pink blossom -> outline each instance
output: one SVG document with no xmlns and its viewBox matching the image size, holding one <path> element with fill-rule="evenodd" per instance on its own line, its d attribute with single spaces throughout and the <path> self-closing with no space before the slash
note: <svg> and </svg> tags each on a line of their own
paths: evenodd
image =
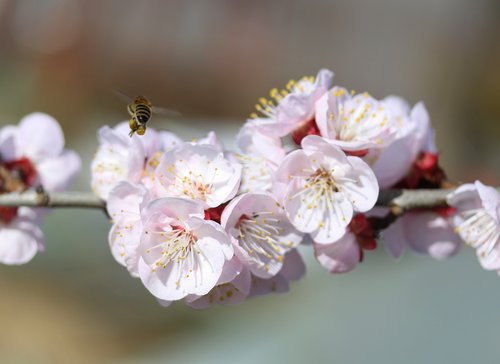
<svg viewBox="0 0 500 364">
<path fill-rule="evenodd" d="M 302 234 L 295 230 L 288 220 L 281 205 L 268 193 L 248 193 L 239 196 L 232 200 L 223 211 L 221 219 L 221 224 L 234 241 L 235 247 L 235 253 L 246 266 L 248 266 L 253 275 L 263 278 L 269 278 L 276 275 L 282 268 L 285 254 L 297 246 L 302 241 Z"/>
<path fill-rule="evenodd" d="M 367 93 L 352 96 L 345 88 L 335 87 L 326 93 L 317 101 L 315 119 L 321 135 L 331 143 L 338 146 L 347 152 L 363 155 L 371 148 L 382 148 L 388 145 L 394 140 L 397 130 L 394 117 L 383 101 L 376 100 Z"/>
<path fill-rule="evenodd" d="M 241 303 L 245 301 L 250 291 L 250 279 L 251 273 L 235 255 L 230 261 L 226 261 L 225 267 L 217 285 L 207 294 L 200 297 L 195 295 L 189 296 L 185 298 L 186 305 L 196 309 L 205 309 L 216 303 L 224 305 L 232 305 Z"/>
<path fill-rule="evenodd" d="M 113 225 L 109 233 L 109 242 L 112 253 L 117 262 L 126 267 L 133 276 L 138 276 L 138 264 L 140 256 L 138 249 L 141 235 L 143 230 L 141 216 L 141 210 L 149 201 L 149 194 L 145 187 L 141 185 L 134 185 L 126 181 L 122 181 L 115 186 L 109 193 L 107 204 L 107 210 L 109 215 L 112 219 Z"/>
<path fill-rule="evenodd" d="M 409 212 L 400 218 L 382 233 L 386 247 L 390 254 L 398 259 L 403 253 L 406 245 L 415 252 L 422 254 L 429 255 L 438 260 L 444 260 L 457 254 L 461 247 L 462 243 L 453 232 L 453 228 L 452 221 L 447 211 L 440 212 L 430 210 L 428 211 L 417 211 Z"/>
<path fill-rule="evenodd" d="M 413 163 L 418 159 L 419 153 L 431 153 L 436 156 L 436 148 L 434 140 L 434 133 L 430 121 L 428 113 L 423 103 L 417 103 L 410 112 L 409 107 L 405 100 L 395 96 L 391 96 L 384 99 L 384 103 L 395 119 L 397 130 L 396 139 L 386 147 L 379 149 L 372 149 L 364 160 L 371 165 L 377 177 L 381 188 L 388 188 L 393 186 L 407 175 L 411 168 Z"/>
<path fill-rule="evenodd" d="M 241 165 L 224 157 L 222 151 L 212 145 L 194 145 L 189 142 L 184 144 L 164 154 L 161 159 L 155 171 L 156 191 L 157 196 L 181 197 L 190 199 L 201 203 L 204 208 L 216 207 L 234 197 L 238 190 L 241 176 Z"/>
<path fill-rule="evenodd" d="M 204 211 L 199 203 L 181 198 L 162 198 L 150 202 L 142 211 L 143 230 L 139 250 L 141 257 L 139 264 L 139 275 L 143 283 L 150 292 L 159 299 L 169 301 L 178 300 L 190 295 L 204 296 L 217 284 L 223 272 L 225 261 L 230 260 L 234 253 L 229 237 L 220 225 L 212 221 L 204 220 Z"/>
<path fill-rule="evenodd" d="M 290 282 L 300 280 L 305 274 L 305 265 L 297 249 L 293 249 L 285 255 L 283 266 L 279 273 L 273 277 L 267 279 L 254 276 L 251 277 L 251 284 L 250 291 L 247 298 L 255 297 L 273 293 L 285 293 L 289 291 Z"/>
<path fill-rule="evenodd" d="M 299 82 L 290 81 L 287 85 L 285 90 L 273 89 L 270 94 L 271 99 L 261 98 L 256 106 L 257 111 L 264 116 L 259 118 L 257 114 L 252 115 L 250 121 L 262 130 L 263 134 L 281 137 L 306 127 L 309 123 L 314 122 L 315 110 L 315 103 L 327 90 L 333 78 L 333 72 L 323 69 L 318 72 L 317 77 L 304 77 Z"/>
<path fill-rule="evenodd" d="M 375 233 L 368 218 L 363 214 L 357 214 L 352 220 L 345 234 L 338 240 L 329 244 L 313 244 L 316 259 L 321 265 L 332 273 L 345 273 L 354 269 L 363 259 L 363 250 L 372 250 L 376 249 L 377 245 L 375 238 Z"/>
<path fill-rule="evenodd" d="M 273 183 L 274 173 L 285 156 L 285 152 L 280 138 L 262 134 L 257 127 L 250 123 L 246 123 L 240 130 L 236 138 L 239 152 L 231 154 L 242 166 L 242 171 L 241 182 L 238 193 L 254 192 L 261 191 L 271 191 Z"/>
<path fill-rule="evenodd" d="M 33 209 L 21 207 L 15 210 L 15 216 L 8 222 L 2 221 L 3 213 L 0 213 L 0 262 L 4 264 L 13 265 L 25 264 L 31 260 L 37 253 L 45 250 L 43 234 L 40 228 L 40 215 Z"/>
<path fill-rule="evenodd" d="M 20 192 L 37 187 L 41 187 L 47 191 L 63 191 L 80 170 L 81 164 L 80 159 L 76 153 L 70 150 L 64 149 L 64 135 L 57 121 L 48 115 L 41 113 L 34 113 L 26 116 L 21 120 L 18 126 L 9 125 L 0 130 L 0 193 Z M 6 264 L 23 264 L 31 260 L 37 252 L 44 250 L 43 234 L 39 226 L 41 222 L 42 210 L 23 207 L 0 207 L 0 262 Z"/>
<path fill-rule="evenodd" d="M 358 157 L 346 156 L 340 148 L 317 136 L 307 136 L 302 142 L 302 149 L 291 152 L 284 160 L 276 173 L 278 189 L 284 191 L 284 205 L 286 213 L 292 224 L 300 231 L 310 234 L 316 243 L 327 244 L 335 241 L 344 235 L 346 228 L 350 222 L 354 212 L 364 212 L 370 210 L 374 205 L 378 196 L 378 186 L 376 178 L 369 166 Z"/>
<path fill-rule="evenodd" d="M 129 130 L 128 122 L 122 122 L 113 129 L 107 126 L 102 127 L 98 132 L 99 147 L 91 165 L 91 186 L 94 192 L 101 198 L 106 200 L 111 189 L 121 181 L 127 181 L 135 183 L 140 182 L 145 177 L 149 177 L 150 170 L 156 167 L 157 161 L 162 153 L 175 147 L 183 143 L 178 137 L 171 133 L 166 131 L 157 132 L 149 127 L 147 134 L 142 136 L 136 135 L 129 137 Z"/>
<path fill-rule="evenodd" d="M 448 196 L 448 203 L 458 209 L 454 219 L 455 231 L 461 237 L 466 244 L 476 249 L 477 255 L 480 262 L 484 269 L 500 271 L 500 194 L 492 187 L 486 186 L 477 180 L 474 184 L 466 184 L 461 186 Z"/>
</svg>

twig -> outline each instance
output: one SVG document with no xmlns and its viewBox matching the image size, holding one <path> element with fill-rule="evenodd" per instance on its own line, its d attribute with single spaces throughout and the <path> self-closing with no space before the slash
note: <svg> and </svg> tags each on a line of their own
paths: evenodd
<svg viewBox="0 0 500 364">
<path fill-rule="evenodd" d="M 46 192 L 26 191 L 28 192 L 4 194 L 0 195 L 0 206 L 7 206 L 11 207 L 18 206 L 39 207 L 62 208 L 92 208 L 105 209 L 106 207 L 105 202 L 97 197 L 93 193 L 87 192 L 58 192 L 50 193 Z"/>
</svg>

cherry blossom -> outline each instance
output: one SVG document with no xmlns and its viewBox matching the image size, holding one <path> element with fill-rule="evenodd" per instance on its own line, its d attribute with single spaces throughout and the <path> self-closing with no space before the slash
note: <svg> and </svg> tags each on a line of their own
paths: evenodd
<svg viewBox="0 0 500 364">
<path fill-rule="evenodd" d="M 231 199 L 238 191 L 241 175 L 241 165 L 225 158 L 223 153 L 216 147 L 209 145 L 194 145 L 189 142 L 184 144 L 164 154 L 161 159 L 155 171 L 156 189 L 156 195 L 163 197 L 184 197 L 201 203 L 204 208 L 216 207 Z"/>
<path fill-rule="evenodd" d="M 429 116 L 424 104 L 420 101 L 410 110 L 408 103 L 401 98 L 395 96 L 391 96 L 384 99 L 384 103 L 395 119 L 397 130 L 396 139 L 384 148 L 376 149 L 372 149 L 364 159 L 373 169 L 379 182 L 380 188 L 388 188 L 393 186 L 407 175 L 411 169 L 413 163 L 421 159 L 419 155 L 424 154 L 428 160 L 429 157 L 437 158 L 437 150 L 434 139 L 434 132 L 431 125 Z"/>
<path fill-rule="evenodd" d="M 250 298 L 275 293 L 281 294 L 289 291 L 291 282 L 299 280 L 305 275 L 306 267 L 297 249 L 293 249 L 285 255 L 283 266 L 279 273 L 273 277 L 266 279 L 255 276 L 251 276 L 251 284 L 250 291 L 247 298 Z"/>
<path fill-rule="evenodd" d="M 107 210 L 109 215 L 112 219 L 113 225 L 109 233 L 109 242 L 112 253 L 117 262 L 126 267 L 133 276 L 138 276 L 138 264 L 140 255 L 138 249 L 143 228 L 142 227 L 141 209 L 149 202 L 149 195 L 147 189 L 141 185 L 134 185 L 126 181 L 122 181 L 115 186 L 109 193 L 107 204 Z"/>
<path fill-rule="evenodd" d="M 205 295 L 201 296 L 192 295 L 185 298 L 186 305 L 196 309 L 205 309 L 216 303 L 224 305 L 232 305 L 241 303 L 245 301 L 250 291 L 251 275 L 249 269 L 244 266 L 237 256 L 234 256 L 230 261 L 226 261 L 223 271 L 218 283 L 210 292 Z"/>
<path fill-rule="evenodd" d="M 354 155 L 364 155 L 372 148 L 382 148 L 390 144 L 395 138 L 397 131 L 394 118 L 390 110 L 384 102 L 376 100 L 367 93 L 352 95 L 343 87 L 334 87 L 326 93 L 317 101 L 315 119 L 321 135 L 331 143 Z"/>
<path fill-rule="evenodd" d="M 242 171 L 241 182 L 238 193 L 254 192 L 261 191 L 271 191 L 273 183 L 274 173 L 285 156 L 286 153 L 284 149 L 280 138 L 271 136 L 261 133 L 257 127 L 250 123 L 246 123 L 241 129 L 236 138 L 237 144 L 240 151 L 232 154 L 236 161 L 242 165 Z"/>
<path fill-rule="evenodd" d="M 366 212 L 374 206 L 378 196 L 378 185 L 375 175 L 368 165 L 359 158 L 345 155 L 340 148 L 331 144 L 319 136 L 308 136 L 302 140 L 302 149 L 294 151 L 287 155 L 276 173 L 277 189 L 283 192 L 284 207 L 287 215 L 293 225 L 300 231 L 310 234 L 316 243 L 325 244 L 332 243 L 344 235 L 346 228 L 350 222 L 354 212 Z"/>
<path fill-rule="evenodd" d="M 175 147 L 183 143 L 176 135 L 167 131 L 156 132 L 154 129 L 148 128 L 148 133 L 142 136 L 136 135 L 129 137 L 129 127 L 128 122 L 123 122 L 114 127 L 104 126 L 98 131 L 99 147 L 93 160 L 91 166 L 91 186 L 93 191 L 101 198 L 106 200 L 112 188 L 117 185 L 120 181 L 127 181 L 135 183 L 140 182 L 142 178 L 149 177 L 151 170 L 155 168 L 162 153 Z"/>
<path fill-rule="evenodd" d="M 281 269 L 283 265 L 284 255 L 299 244 L 302 239 L 302 234 L 295 230 L 288 220 L 281 205 L 269 193 L 248 193 L 239 196 L 231 201 L 223 211 L 220 223 L 235 242 L 235 253 L 256 277 L 269 278 L 276 275 Z"/>
<path fill-rule="evenodd" d="M 141 256 L 139 263 L 139 275 L 146 288 L 157 298 L 168 301 L 178 300 L 190 295 L 204 296 L 217 284 L 223 272 L 225 261 L 230 260 L 234 254 L 233 248 L 229 237 L 220 225 L 212 221 L 204 220 L 204 212 L 200 204 L 194 201 L 180 198 L 167 197 L 151 201 L 141 212 L 143 227 L 139 249 Z"/>
<path fill-rule="evenodd" d="M 315 257 L 322 266 L 332 273 L 345 273 L 354 269 L 363 258 L 363 250 L 373 250 L 377 247 L 377 243 L 375 239 L 375 233 L 367 217 L 363 214 L 357 214 L 353 219 L 345 233 L 339 240 L 329 244 L 313 244 Z"/>
<path fill-rule="evenodd" d="M 412 251 L 420 254 L 429 255 L 438 260 L 444 260 L 457 254 L 462 246 L 460 239 L 453 232 L 453 225 L 451 215 L 454 212 L 447 209 L 437 211 L 416 211 L 408 212 L 385 230 L 382 233 L 386 248 L 391 255 L 398 259 L 402 255 L 407 245 Z"/>
<path fill-rule="evenodd" d="M 287 84 L 285 90 L 272 89 L 270 93 L 271 99 L 261 98 L 256 106 L 257 112 L 251 115 L 250 121 L 256 126 L 261 129 L 264 134 L 280 137 L 290 134 L 304 135 L 304 129 L 308 129 L 314 127 L 315 107 L 316 102 L 327 90 L 330 85 L 333 78 L 333 72 L 326 69 L 321 69 L 318 73 L 316 77 L 305 77 L 297 82 L 292 80 Z M 260 113 L 264 117 L 258 117 Z"/>
<path fill-rule="evenodd" d="M 500 271 L 500 194 L 492 187 L 486 186 L 477 180 L 474 184 L 466 184 L 461 186 L 448 196 L 448 203 L 458 209 L 454 221 L 456 233 L 461 237 L 466 244 L 476 249 L 479 260 L 484 269 Z"/>
<path fill-rule="evenodd" d="M 35 188 L 40 188 L 46 191 L 63 191 L 80 170 L 81 164 L 80 159 L 76 153 L 64 148 L 64 135 L 57 121 L 47 114 L 39 113 L 33 113 L 24 117 L 17 126 L 10 125 L 3 127 L 0 131 L 0 193 L 21 192 Z M 43 234 L 39 226 L 43 214 L 41 209 L 34 209 L 26 207 L 0 207 L 0 262 L 6 264 L 23 264 L 31 260 L 37 252 L 44 250 L 44 243 Z"/>
</svg>

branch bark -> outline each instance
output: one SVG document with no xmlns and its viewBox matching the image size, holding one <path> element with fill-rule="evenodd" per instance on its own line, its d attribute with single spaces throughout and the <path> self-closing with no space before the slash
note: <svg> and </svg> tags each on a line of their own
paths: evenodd
<svg viewBox="0 0 500 364">
<path fill-rule="evenodd" d="M 53 193 L 30 191 L 20 193 L 0 194 L 0 206 L 6 206 L 10 207 L 19 206 L 38 207 L 61 208 L 90 208 L 105 209 L 106 205 L 104 201 L 100 199 L 90 192 L 61 192 Z M 446 207 L 446 196 L 454 189 L 423 190 L 386 190 L 380 191 L 377 206 L 391 207 L 394 211 L 400 209 L 401 213 L 408 210 L 424 208 Z"/>
<path fill-rule="evenodd" d="M 105 210 L 106 206 L 105 202 L 97 197 L 92 192 L 56 192 L 52 193 L 32 191 L 27 191 L 20 193 L 12 193 L 0 195 L 0 206 L 13 207 L 18 206 L 37 207 L 60 208 L 95 208 Z"/>
</svg>

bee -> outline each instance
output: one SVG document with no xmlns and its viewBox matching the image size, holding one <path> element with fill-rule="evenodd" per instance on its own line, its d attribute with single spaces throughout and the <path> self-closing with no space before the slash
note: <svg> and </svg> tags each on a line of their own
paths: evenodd
<svg viewBox="0 0 500 364">
<path fill-rule="evenodd" d="M 153 106 L 150 100 L 143 96 L 138 96 L 133 99 L 124 94 L 116 91 L 117 94 L 128 101 L 127 110 L 130 116 L 129 124 L 130 128 L 129 136 L 132 137 L 135 132 L 139 135 L 144 135 L 147 128 L 147 124 L 151 118 L 153 113 L 156 114 L 162 114 L 170 116 L 179 116 L 178 112 Z"/>
</svg>

